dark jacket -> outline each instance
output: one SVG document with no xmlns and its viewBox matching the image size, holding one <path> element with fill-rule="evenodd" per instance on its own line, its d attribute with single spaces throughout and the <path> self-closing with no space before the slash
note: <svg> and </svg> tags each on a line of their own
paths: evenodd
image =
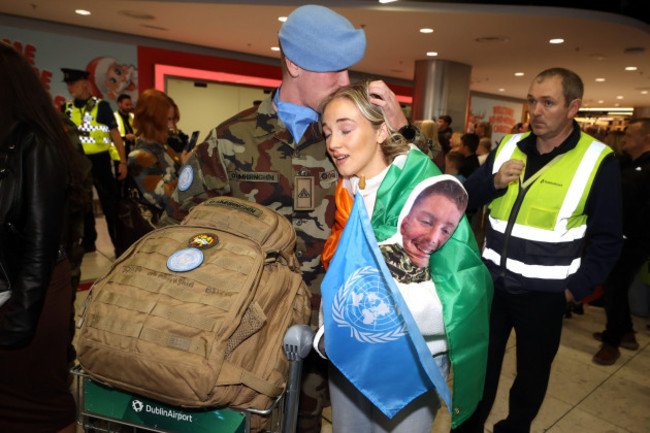
<svg viewBox="0 0 650 433">
<path fill-rule="evenodd" d="M 47 288 L 59 249 L 66 208 L 66 191 L 68 176 L 65 164 L 58 151 L 57 146 L 41 134 L 37 134 L 24 124 L 17 124 L 0 146 L 0 291 L 11 291 L 11 297 L 0 309 L 0 348 L 14 348 L 26 346 L 34 335 L 44 301 Z"/>
<path fill-rule="evenodd" d="M 621 165 L 622 191 L 623 215 L 623 233 L 630 242 L 647 252 L 650 253 L 650 228 L 648 225 L 650 221 L 650 152 L 645 152 L 633 161 L 629 157 L 622 158 Z"/>
</svg>

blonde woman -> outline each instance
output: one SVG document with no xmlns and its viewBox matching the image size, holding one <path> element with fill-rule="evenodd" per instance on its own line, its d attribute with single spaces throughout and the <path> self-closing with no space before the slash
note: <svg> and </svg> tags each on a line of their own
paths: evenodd
<svg viewBox="0 0 650 433">
<path fill-rule="evenodd" d="M 366 83 L 344 87 L 323 102 L 322 118 L 327 150 L 341 175 L 336 194 L 336 222 L 322 257 L 326 267 L 336 250 L 339 238 L 351 210 L 354 196 L 362 195 L 377 241 L 390 241 L 403 226 L 404 215 L 400 215 L 411 194 L 419 183 L 442 174 L 429 158 L 390 128 L 380 107 L 370 103 Z M 439 309 L 432 308 L 424 312 L 426 323 L 416 322 L 424 336 L 444 341 L 443 348 L 430 349 L 442 374 L 448 372 L 450 360 L 454 371 L 453 406 L 464 409 L 452 412 L 452 425 L 457 426 L 474 410 L 481 394 L 486 360 L 488 304 L 491 282 L 481 261 L 467 221 L 463 217 L 456 231 L 447 227 L 448 240 L 443 250 L 441 241 L 434 248 L 422 238 L 409 241 L 409 249 L 414 255 L 407 267 L 424 269 L 425 280 L 435 283 L 435 297 L 439 298 Z M 350 383 L 335 367 L 330 365 L 330 386 L 334 432 L 356 431 L 373 432 L 429 432 L 440 403 L 436 392 L 432 390 L 415 399 L 391 419 L 386 416 Z M 323 328 L 317 334 L 315 347 L 325 358 Z M 440 324 L 432 336 L 428 327 L 430 320 Z M 415 305 L 424 300 L 415 294 Z M 417 221 L 426 226 L 433 222 Z M 437 212 L 429 206 L 429 214 Z M 462 270 L 458 269 L 458 263 L 463 263 Z"/>
</svg>

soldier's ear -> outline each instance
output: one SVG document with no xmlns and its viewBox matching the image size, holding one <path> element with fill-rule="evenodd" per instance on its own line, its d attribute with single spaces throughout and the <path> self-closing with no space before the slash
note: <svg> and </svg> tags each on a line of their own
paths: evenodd
<svg viewBox="0 0 650 433">
<path fill-rule="evenodd" d="M 287 71 L 292 78 L 297 78 L 300 74 L 302 70 L 302 68 L 293 62 L 285 56 L 284 58 Z"/>
</svg>

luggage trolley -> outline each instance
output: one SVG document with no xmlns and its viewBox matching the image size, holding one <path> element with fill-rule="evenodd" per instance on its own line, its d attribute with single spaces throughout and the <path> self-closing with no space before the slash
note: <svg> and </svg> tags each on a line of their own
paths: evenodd
<svg viewBox="0 0 650 433">
<path fill-rule="evenodd" d="M 260 415 L 269 418 L 262 431 L 266 433 L 295 433 L 296 426 L 302 367 L 302 362 L 309 353 L 314 335 L 310 327 L 306 325 L 294 325 L 285 334 L 283 341 L 283 349 L 290 363 L 289 378 L 286 391 L 266 410 L 226 408 L 206 410 L 202 409 L 190 410 L 169 406 L 153 400 L 113 388 L 106 387 L 95 382 L 78 365 L 72 369 L 72 373 L 77 376 L 77 423 L 88 432 L 124 433 L 129 432 L 192 433 L 250 433 L 250 419 L 252 415 Z"/>
</svg>

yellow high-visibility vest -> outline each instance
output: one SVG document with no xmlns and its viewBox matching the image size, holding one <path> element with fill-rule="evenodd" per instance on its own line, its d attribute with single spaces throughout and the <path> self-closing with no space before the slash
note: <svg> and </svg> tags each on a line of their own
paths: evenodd
<svg viewBox="0 0 650 433">
<path fill-rule="evenodd" d="M 537 283 L 544 285 L 546 291 L 556 283 L 558 287 L 564 285 L 567 278 L 579 269 L 583 244 L 587 226 L 587 215 L 583 212 L 595 176 L 604 158 L 613 151 L 609 147 L 586 134 L 582 133 L 574 149 L 559 155 L 525 182 L 511 182 L 505 194 L 491 202 L 488 230 L 483 256 L 489 267 L 498 266 L 519 276 L 531 280 L 526 289 L 535 290 Z M 495 155 L 493 174 L 508 160 L 517 159 L 526 162 L 526 156 L 516 144 L 530 133 L 505 136 Z"/>
</svg>

